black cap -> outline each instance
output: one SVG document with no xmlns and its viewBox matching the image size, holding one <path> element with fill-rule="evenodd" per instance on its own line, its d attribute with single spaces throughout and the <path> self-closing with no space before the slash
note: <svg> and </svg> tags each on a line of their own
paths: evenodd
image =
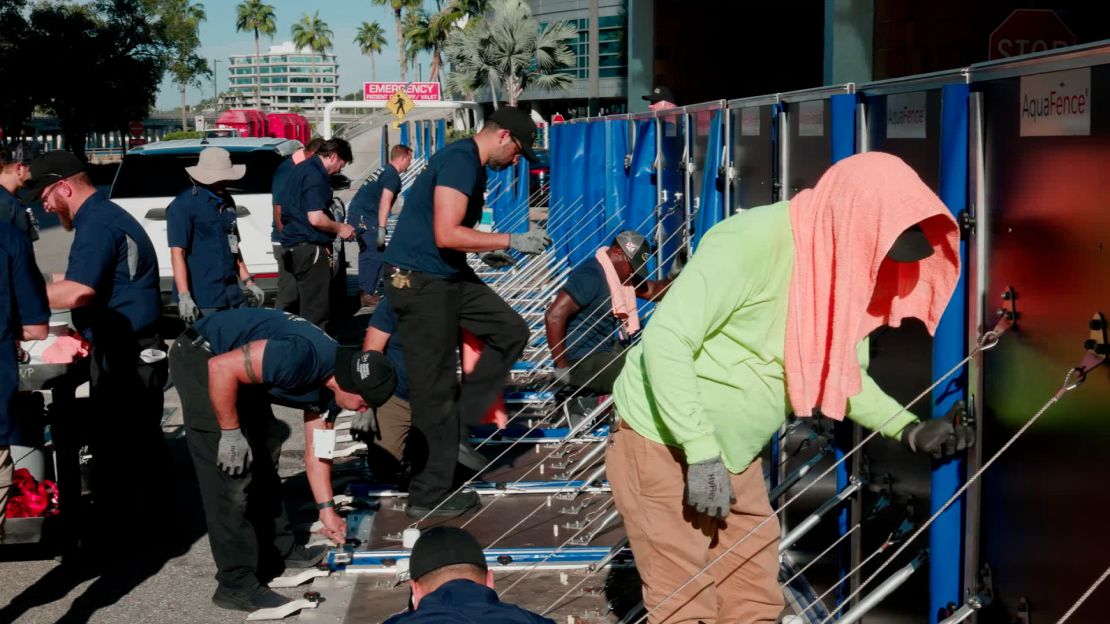
<svg viewBox="0 0 1110 624">
<path fill-rule="evenodd" d="M 444 567 L 457 564 L 471 564 L 483 568 L 487 567 L 485 556 L 478 542 L 465 530 L 453 527 L 435 527 L 424 532 L 417 540 L 412 550 L 409 568 L 411 579 L 417 580 L 429 573 Z"/>
<path fill-rule="evenodd" d="M 651 247 L 643 235 L 633 230 L 627 230 L 619 233 L 614 240 L 614 244 L 620 247 L 628 259 L 634 274 L 643 279 L 647 279 L 648 275 L 647 265 L 650 259 Z"/>
<path fill-rule="evenodd" d="M 675 97 L 671 89 L 665 86 L 656 86 L 651 93 L 641 98 L 654 104 L 664 100 L 675 104 Z"/>
<path fill-rule="evenodd" d="M 23 200 L 27 202 L 39 200 L 45 187 L 84 171 L 84 167 L 80 160 L 70 152 L 62 150 L 48 152 L 34 159 L 30 165 L 30 178 L 27 182 L 23 195 Z"/>
<path fill-rule="evenodd" d="M 393 394 L 397 381 L 396 374 L 390 360 L 383 354 L 376 351 L 361 352 L 356 349 L 345 347 L 338 347 L 335 366 L 336 381 L 342 390 L 358 394 L 372 407 L 376 408 L 388 401 Z"/>
<path fill-rule="evenodd" d="M 929 257 L 934 253 L 933 247 L 921 227 L 915 224 L 899 235 L 887 253 L 887 257 L 897 262 L 916 262 Z"/>
<path fill-rule="evenodd" d="M 525 158 L 534 163 L 539 160 L 532 148 L 535 142 L 537 131 L 537 126 L 529 114 L 521 109 L 513 107 L 502 107 L 489 116 L 487 121 L 497 124 L 501 128 L 509 131 L 511 136 L 518 142 Z"/>
</svg>

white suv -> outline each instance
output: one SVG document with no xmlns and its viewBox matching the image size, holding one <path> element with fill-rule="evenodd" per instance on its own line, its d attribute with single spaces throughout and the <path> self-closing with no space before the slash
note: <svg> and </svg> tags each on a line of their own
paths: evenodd
<svg viewBox="0 0 1110 624">
<path fill-rule="evenodd" d="M 184 168 L 196 164 L 201 150 L 211 146 L 224 148 L 229 152 L 233 163 L 246 165 L 246 176 L 228 185 L 237 205 L 238 226 L 241 238 L 240 249 L 249 270 L 255 274 L 260 286 L 269 293 L 276 292 L 277 266 L 271 242 L 272 216 L 271 186 L 274 172 L 284 159 L 302 146 L 298 141 L 276 138 L 213 138 L 164 141 L 133 148 L 124 157 L 112 185 L 109 197 L 138 220 L 151 238 L 157 253 L 163 302 L 169 304 L 172 288 L 172 267 L 167 239 L 166 209 L 176 196 L 192 184 Z"/>
</svg>

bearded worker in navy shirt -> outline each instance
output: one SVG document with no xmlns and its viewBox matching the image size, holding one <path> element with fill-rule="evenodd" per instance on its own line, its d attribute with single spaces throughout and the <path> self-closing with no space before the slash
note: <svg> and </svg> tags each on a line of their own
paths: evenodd
<svg viewBox="0 0 1110 624">
<path fill-rule="evenodd" d="M 161 305 L 157 259 L 151 240 L 135 218 L 96 191 L 79 160 L 67 151 L 51 151 L 32 160 L 25 198 L 30 202 L 40 198 L 46 211 L 57 215 L 64 228 L 75 232 L 65 273 L 48 274 L 47 293 L 51 310 L 71 309 L 73 325 L 92 344 L 90 356 L 90 397 L 93 407 L 90 445 L 92 452 L 92 486 L 103 526 L 92 533 L 105 546 L 118 522 L 117 510 L 134 508 L 133 492 L 143 492 L 148 506 L 171 505 L 173 489 L 166 487 L 172 469 L 161 426 L 167 371 L 165 344 L 158 332 Z M 158 523 L 141 523 L 135 530 L 156 536 Z"/>
<path fill-rule="evenodd" d="M 279 606 L 290 600 L 264 586 L 264 581 L 290 567 L 310 567 L 321 561 L 325 547 L 307 549 L 295 543 L 284 512 L 277 466 L 284 434 L 271 408 L 272 403 L 304 410 L 305 470 L 326 538 L 341 545 L 346 539 L 346 521 L 334 510 L 330 459 L 315 456 L 315 435 L 333 425 L 322 416 L 336 408 L 355 410 L 351 433 L 358 437 L 372 437 L 377 430 L 375 409 L 391 397 L 396 383 L 394 371 L 385 355 L 341 347 L 319 327 L 290 313 L 270 309 L 238 308 L 203 317 L 177 339 L 170 351 L 170 368 L 181 399 L 187 442 L 197 475 L 219 582 L 212 601 L 221 608 L 248 611 Z"/>
</svg>

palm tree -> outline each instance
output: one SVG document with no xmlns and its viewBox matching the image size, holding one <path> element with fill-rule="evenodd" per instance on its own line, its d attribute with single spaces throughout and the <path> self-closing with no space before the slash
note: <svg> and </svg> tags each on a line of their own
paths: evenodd
<svg viewBox="0 0 1110 624">
<path fill-rule="evenodd" d="M 402 23 L 402 10 L 416 10 L 421 8 L 423 4 L 423 0 L 372 0 L 373 4 L 377 6 L 388 6 L 394 11 L 396 30 L 396 41 L 398 48 L 398 56 L 401 80 L 403 82 L 407 82 L 407 66 L 404 45 L 404 39 Z"/>
<path fill-rule="evenodd" d="M 178 84 L 181 97 L 181 113 L 182 129 L 187 130 L 186 103 L 186 90 L 189 85 L 199 86 L 200 78 L 210 73 L 206 59 L 200 57 L 195 53 L 200 43 L 198 30 L 200 22 L 207 20 L 204 5 L 199 3 L 193 3 L 189 0 L 176 0 L 167 7 L 169 12 L 165 15 L 168 31 L 172 39 L 176 41 L 176 55 L 169 67 L 174 82 Z"/>
<path fill-rule="evenodd" d="M 384 36 L 384 29 L 377 21 L 371 22 L 364 21 L 360 26 L 354 42 L 358 45 L 361 53 L 370 57 L 372 69 L 372 81 L 376 81 L 375 55 L 381 53 L 384 47 L 387 42 Z"/>
<path fill-rule="evenodd" d="M 261 67 L 259 40 L 261 33 L 271 37 L 276 33 L 276 20 L 273 6 L 264 3 L 260 0 L 244 0 L 237 6 L 236 31 L 253 31 L 256 48 L 255 67 L 255 105 L 262 108 L 260 89 Z"/>
<path fill-rule="evenodd" d="M 417 53 L 421 51 L 429 51 L 432 56 L 431 68 L 429 80 L 438 82 L 440 72 L 443 66 L 443 51 L 446 45 L 447 37 L 463 15 L 449 8 L 429 16 L 424 10 L 411 11 L 406 14 L 404 35 L 405 39 L 405 56 L 410 60 L 415 59 Z"/>
<path fill-rule="evenodd" d="M 525 89 L 532 87 L 542 90 L 569 89 L 574 80 L 562 70 L 573 66 L 576 57 L 564 41 L 577 35 L 577 29 L 565 22 L 558 22 L 541 29 L 528 6 L 521 0 L 495 0 L 491 5 L 492 15 L 476 20 L 465 28 L 452 31 L 448 38 L 446 49 L 448 57 L 460 75 L 456 80 L 454 74 L 448 84 L 455 88 L 490 86 L 495 106 L 497 101 L 496 86 L 500 82 L 511 106 L 516 106 L 518 99 Z"/>
<path fill-rule="evenodd" d="M 313 104 L 316 111 L 317 125 L 319 122 L 320 112 L 317 100 L 318 86 L 318 80 L 316 74 L 316 56 L 324 54 L 333 47 L 332 39 L 334 35 L 328 24 L 319 18 L 319 13 L 317 10 L 311 18 L 307 13 L 302 15 L 301 20 L 292 26 L 292 34 L 295 46 L 300 49 L 308 48 L 312 53 L 312 82 Z"/>
</svg>

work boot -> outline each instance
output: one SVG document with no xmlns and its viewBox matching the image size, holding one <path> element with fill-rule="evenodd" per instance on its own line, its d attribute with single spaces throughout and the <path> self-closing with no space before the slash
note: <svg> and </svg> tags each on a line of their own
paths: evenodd
<svg viewBox="0 0 1110 624">
<path fill-rule="evenodd" d="M 480 471 L 486 467 L 489 461 L 483 454 L 476 449 L 466 439 L 460 439 L 458 447 L 458 457 L 457 462 L 463 466 L 471 470 L 476 472 Z"/>
<path fill-rule="evenodd" d="M 281 595 L 266 587 L 260 586 L 245 590 L 230 590 L 220 585 L 212 597 L 213 603 L 220 608 L 250 612 L 262 609 L 278 607 L 291 602 L 291 599 Z"/>
<path fill-rule="evenodd" d="M 453 518 L 464 514 L 472 510 L 477 510 L 480 506 L 480 498 L 476 491 L 467 489 L 453 494 L 441 504 L 437 505 L 424 506 L 406 505 L 405 512 L 409 518 L 420 519 L 425 517 L 438 518 Z"/>
<path fill-rule="evenodd" d="M 313 567 L 322 561 L 328 550 L 327 545 L 320 545 L 309 547 L 298 544 L 293 549 L 284 559 L 285 567 L 295 569 L 304 569 Z"/>
</svg>

